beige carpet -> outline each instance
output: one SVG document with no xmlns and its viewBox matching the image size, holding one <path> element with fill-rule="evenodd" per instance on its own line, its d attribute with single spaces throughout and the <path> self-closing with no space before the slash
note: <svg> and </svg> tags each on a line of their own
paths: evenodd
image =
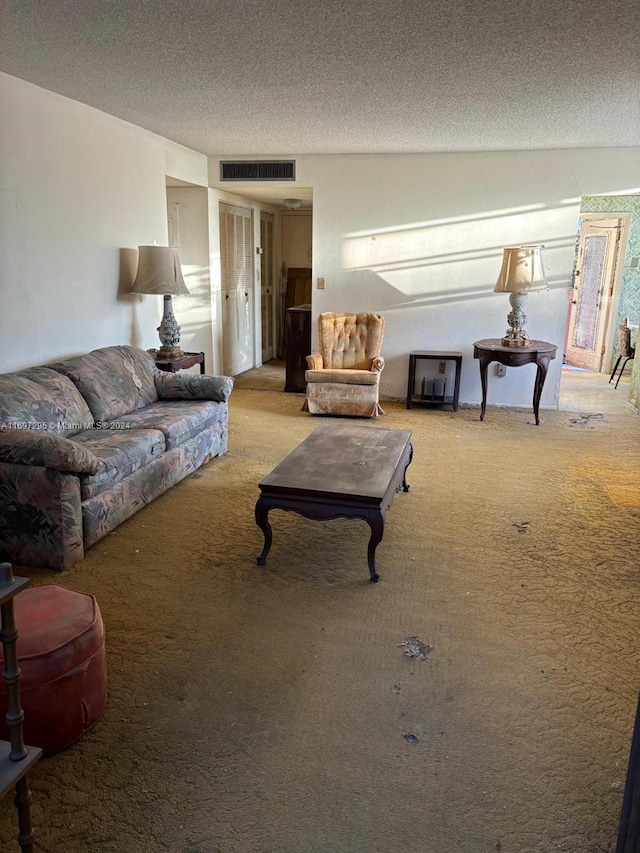
<svg viewBox="0 0 640 853">
<path fill-rule="evenodd" d="M 638 600 L 640 458 L 637 415 L 621 408 L 617 413 L 543 411 L 537 428 L 529 411 L 490 408 L 484 424 L 476 409 L 407 411 L 400 403 L 385 403 L 386 415 L 369 426 L 412 429 L 415 455 L 407 475 L 412 490 L 396 495 L 376 557 L 381 583 L 370 584 L 365 560 L 369 529 L 362 521 L 313 522 L 290 513 L 271 512 L 274 543 L 265 569 L 255 564 L 263 539 L 252 518 L 260 479 L 322 421 L 301 413 L 302 396 L 237 388 L 231 398 L 230 451 L 163 496 L 89 551 L 68 574 L 31 571 L 36 583 L 56 583 L 97 595 L 107 630 L 109 702 L 105 717 L 79 743 L 39 764 L 31 775 L 37 843 L 40 853 L 330 853 L 600 853 L 614 849 L 639 682 Z M 17 850 L 15 809 L 7 797 L 0 807 L 0 851 Z M 402 644 L 412 636 L 425 645 L 426 658 L 410 658 Z"/>
</svg>

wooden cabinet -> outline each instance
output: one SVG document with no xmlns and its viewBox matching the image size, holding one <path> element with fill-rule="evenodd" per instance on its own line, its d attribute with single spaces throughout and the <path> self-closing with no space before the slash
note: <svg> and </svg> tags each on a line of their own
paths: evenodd
<svg viewBox="0 0 640 853">
<path fill-rule="evenodd" d="M 311 352 L 311 305 L 299 305 L 287 309 L 285 320 L 286 360 L 286 372 L 285 391 L 302 393 L 306 392 L 305 372 L 307 367 L 306 358 Z"/>
</svg>

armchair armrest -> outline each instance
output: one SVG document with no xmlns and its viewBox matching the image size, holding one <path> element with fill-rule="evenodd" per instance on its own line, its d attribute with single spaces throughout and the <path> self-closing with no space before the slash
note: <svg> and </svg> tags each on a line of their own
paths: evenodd
<svg viewBox="0 0 640 853">
<path fill-rule="evenodd" d="M 34 465 L 69 473 L 77 473 L 96 474 L 104 467 L 104 463 L 90 450 L 81 444 L 58 435 L 31 431 L 3 430 L 0 434 L 0 462 L 24 465 Z"/>
<path fill-rule="evenodd" d="M 384 368 L 385 364 L 384 358 L 380 357 L 376 357 L 371 360 L 371 364 L 370 371 L 381 373 Z"/>
<path fill-rule="evenodd" d="M 155 386 L 160 399 L 189 400 L 209 400 L 219 402 L 226 402 L 229 398 L 234 385 L 234 379 L 230 377 L 182 373 L 180 374 L 161 371 L 156 369 L 154 373 Z"/>
<path fill-rule="evenodd" d="M 323 367 L 323 360 L 321 355 L 316 353 L 306 356 L 306 360 L 308 369 L 313 370 L 321 370 Z"/>
</svg>

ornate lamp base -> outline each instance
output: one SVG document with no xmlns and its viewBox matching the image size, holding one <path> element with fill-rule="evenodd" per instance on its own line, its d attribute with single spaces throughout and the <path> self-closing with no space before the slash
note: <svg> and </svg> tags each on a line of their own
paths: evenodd
<svg viewBox="0 0 640 853">
<path fill-rule="evenodd" d="M 524 312 L 527 299 L 527 293 L 510 292 L 509 299 L 512 309 L 508 315 L 507 319 L 510 327 L 507 331 L 502 339 L 502 346 L 521 347 L 526 346 L 529 342 L 529 337 L 524 330 L 527 318 Z"/>
<path fill-rule="evenodd" d="M 170 361 L 184 357 L 184 352 L 180 347 L 168 348 L 161 346 L 155 353 L 155 359 L 162 361 Z"/>
<path fill-rule="evenodd" d="M 517 330 L 511 329 L 506 332 L 504 337 L 501 340 L 503 346 L 520 347 L 527 346 L 530 341 L 529 337 L 524 330 Z"/>
<path fill-rule="evenodd" d="M 163 316 L 158 330 L 160 339 L 162 345 L 157 352 L 156 358 L 160 360 L 173 360 L 181 357 L 185 354 L 179 346 L 180 336 L 180 326 L 178 325 L 173 312 L 172 301 L 172 296 L 165 293 L 164 298 Z"/>
</svg>

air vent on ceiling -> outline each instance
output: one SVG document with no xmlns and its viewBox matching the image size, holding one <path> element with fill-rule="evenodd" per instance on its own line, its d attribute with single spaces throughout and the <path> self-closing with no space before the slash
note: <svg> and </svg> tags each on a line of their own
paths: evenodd
<svg viewBox="0 0 640 853">
<path fill-rule="evenodd" d="M 295 161 L 220 161 L 220 168 L 221 181 L 272 181 L 295 180 Z"/>
</svg>

